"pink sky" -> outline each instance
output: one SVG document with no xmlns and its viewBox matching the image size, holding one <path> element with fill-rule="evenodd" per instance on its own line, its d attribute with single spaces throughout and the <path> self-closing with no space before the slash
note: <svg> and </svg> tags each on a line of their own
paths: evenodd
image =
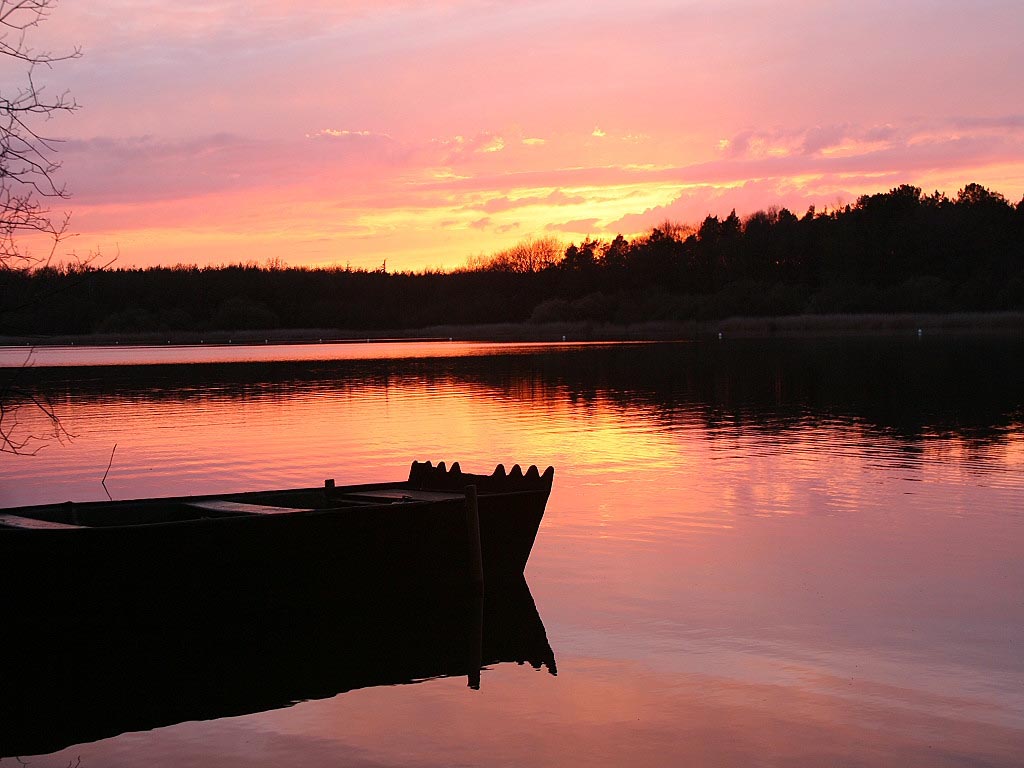
<svg viewBox="0 0 1024 768">
<path fill-rule="evenodd" d="M 735 209 L 741 216 L 771 205 L 830 207 L 905 182 L 950 193 L 975 180 L 1019 201 L 1024 192 L 1024 6 L 1018 0 L 866 2 L 687 0 L 547 0 L 541 1 L 281 0 L 64 0 L 33 36 L 34 46 L 58 50 L 80 44 L 85 56 L 40 75 L 51 89 L 70 89 L 82 109 L 43 126 L 46 135 L 63 137 L 61 178 L 70 188 L 74 250 L 118 255 L 118 266 L 282 260 L 289 264 L 337 264 L 390 270 L 453 267 L 529 236 L 555 235 L 567 241 L 641 232 L 668 218 L 687 223 Z"/>
</svg>

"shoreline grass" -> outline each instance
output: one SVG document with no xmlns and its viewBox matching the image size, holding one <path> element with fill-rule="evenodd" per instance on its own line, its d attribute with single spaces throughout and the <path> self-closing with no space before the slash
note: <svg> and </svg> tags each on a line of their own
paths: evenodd
<svg viewBox="0 0 1024 768">
<path fill-rule="evenodd" d="M 388 330 L 294 329 L 187 331 L 40 336 L 0 336 L 0 346 L 130 346 L 262 344 L 286 344 L 433 341 L 527 342 L 588 341 L 648 341 L 693 340 L 719 336 L 737 338 L 898 335 L 924 333 L 988 333 L 1024 335 L 1024 312 L 964 313 L 920 313 L 803 315 L 770 317 L 735 317 L 703 322 L 649 322 L 626 324 L 585 322 L 517 323 L 430 326 L 425 328 Z"/>
</svg>

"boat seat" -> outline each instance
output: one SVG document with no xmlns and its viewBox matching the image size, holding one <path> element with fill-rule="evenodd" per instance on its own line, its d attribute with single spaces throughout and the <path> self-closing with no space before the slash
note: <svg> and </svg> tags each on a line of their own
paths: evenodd
<svg viewBox="0 0 1024 768">
<path fill-rule="evenodd" d="M 312 511 L 312 508 L 296 508 L 272 506 L 212 499 L 207 500 L 188 502 L 186 506 L 200 510 L 221 513 L 236 514 L 259 515 L 287 514 Z"/>
<path fill-rule="evenodd" d="M 84 527 L 76 525 L 24 517 L 7 513 L 0 513 L 0 525 L 25 529 L 78 529 Z"/>
</svg>

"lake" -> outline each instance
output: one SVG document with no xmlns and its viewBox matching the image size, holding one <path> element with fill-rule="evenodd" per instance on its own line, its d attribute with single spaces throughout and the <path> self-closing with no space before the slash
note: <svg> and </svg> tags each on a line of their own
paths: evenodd
<svg viewBox="0 0 1024 768">
<path fill-rule="evenodd" d="M 40 349 L 24 371 L 25 350 L 0 350 L 21 388 L 46 394 L 73 439 L 43 440 L 35 456 L 0 456 L 0 506 L 66 501 L 193 494 L 404 478 L 411 460 L 459 461 L 467 471 L 488 472 L 498 463 L 556 467 L 554 489 L 527 570 L 529 623 L 550 645 L 551 663 L 500 657 L 482 670 L 477 691 L 460 674 L 412 675 L 418 684 L 367 685 L 216 717 L 182 706 L 182 721 L 68 746 L 46 756 L 20 755 L 34 766 L 281 766 L 754 766 L 1020 766 L 1024 746 L 1024 341 L 1020 337 L 927 335 L 916 337 L 745 340 L 644 344 L 317 344 L 288 347 Z M 255 694 L 281 677 L 274 654 L 253 647 L 250 682 Z M 300 674 L 312 679 L 331 664 L 330 646 L 311 652 Z M 90 678 L 67 708 L 90 709 L 104 680 Z M 21 410 L 22 435 L 44 434 L 37 413 Z M 8 617 L 0 636 L 31 636 L 33 629 Z M 100 641 L 128 647 L 141 643 L 128 628 Z M 505 615 L 493 605 L 483 630 Z M 302 657 L 305 639 L 284 651 Z M 3 688 L 9 703 L 24 693 Z"/>
</svg>

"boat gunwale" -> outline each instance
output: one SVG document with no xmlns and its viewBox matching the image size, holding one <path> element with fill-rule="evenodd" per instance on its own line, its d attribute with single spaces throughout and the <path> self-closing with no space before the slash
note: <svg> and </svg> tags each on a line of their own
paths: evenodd
<svg viewBox="0 0 1024 768">
<path fill-rule="evenodd" d="M 349 512 L 378 512 L 398 508 L 405 510 L 464 504 L 465 493 L 452 491 L 457 498 L 424 500 L 410 499 L 361 503 L 357 505 L 324 506 L 319 508 L 297 507 L 292 511 L 268 515 L 257 512 L 245 512 L 214 514 L 176 520 L 130 522 L 110 525 L 68 524 L 68 527 L 40 528 L 22 527 L 0 523 L 0 535 L 74 535 L 86 530 L 99 531 L 113 531 L 186 526 L 206 526 L 246 520 L 265 519 L 272 517 L 288 519 L 327 515 L 336 515 Z M 267 490 L 231 493 L 77 502 L 72 501 L 0 509 L 0 514 L 8 514 L 45 522 L 46 518 L 35 515 L 64 511 L 69 505 L 82 510 L 120 509 L 135 506 L 188 505 L 205 501 L 236 501 L 245 504 L 245 499 L 277 494 L 306 494 L 324 491 L 323 485 L 304 488 Z M 478 493 L 478 498 L 486 498 L 549 495 L 549 487 L 538 488 L 482 491 Z M 407 486 L 407 481 L 400 483 L 375 483 L 336 487 L 333 496 L 369 490 L 402 489 Z"/>
</svg>

